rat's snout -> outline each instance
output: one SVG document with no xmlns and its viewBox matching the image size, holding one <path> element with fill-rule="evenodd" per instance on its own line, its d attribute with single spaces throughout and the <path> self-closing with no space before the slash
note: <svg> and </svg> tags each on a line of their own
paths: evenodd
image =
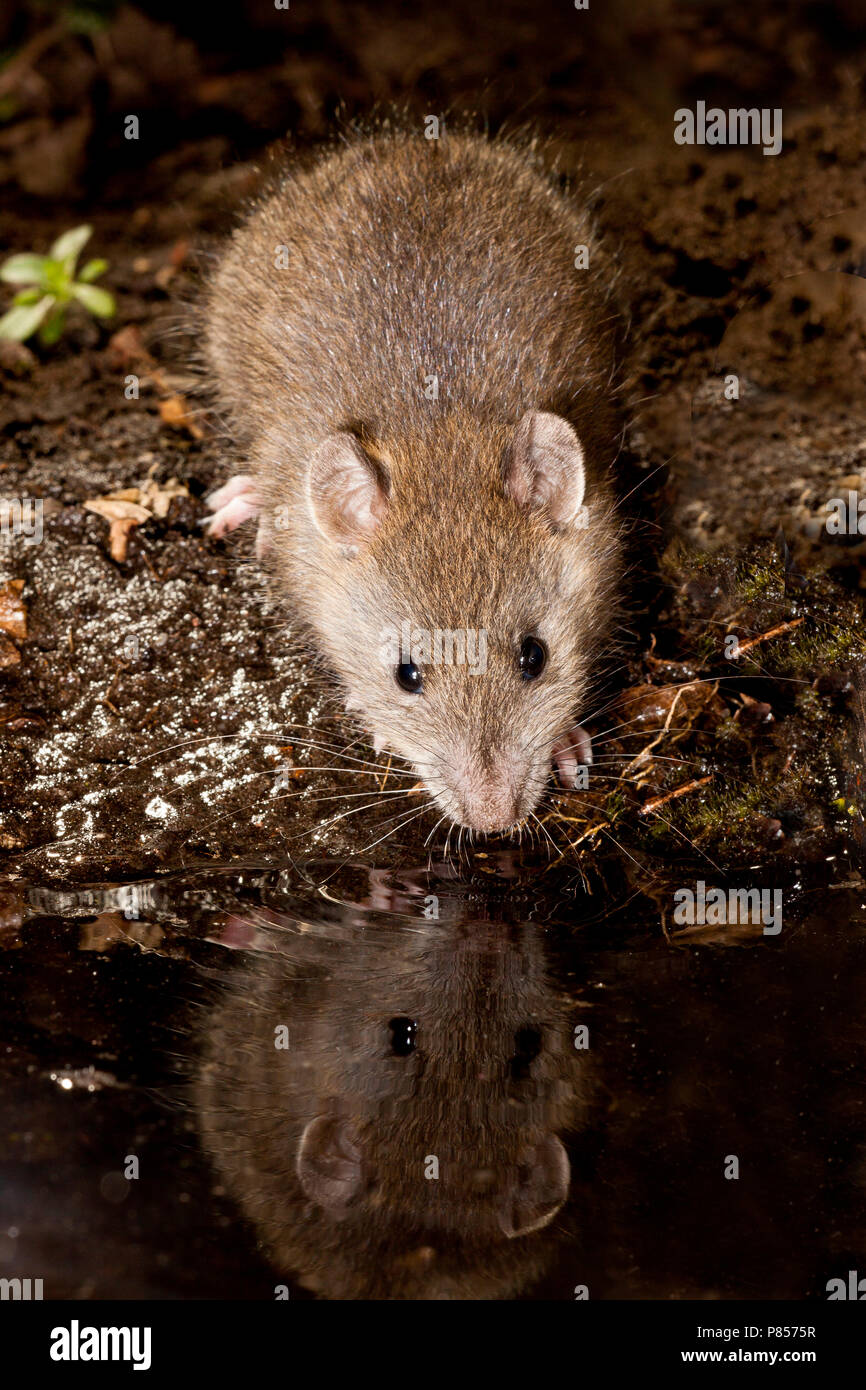
<svg viewBox="0 0 866 1390">
<path fill-rule="evenodd" d="M 472 829 L 488 832 L 508 830 L 520 817 L 520 788 L 515 787 L 513 780 L 506 770 L 481 774 L 468 774 L 458 777 L 456 787 L 462 823 Z"/>
</svg>

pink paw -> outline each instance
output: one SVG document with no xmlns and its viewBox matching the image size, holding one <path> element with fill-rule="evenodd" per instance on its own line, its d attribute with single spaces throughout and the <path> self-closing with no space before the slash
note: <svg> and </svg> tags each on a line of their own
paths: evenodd
<svg viewBox="0 0 866 1390">
<path fill-rule="evenodd" d="M 564 736 L 557 740 L 552 749 L 552 757 L 561 785 L 567 788 L 573 788 L 576 784 L 578 771 L 581 766 L 591 766 L 593 760 L 590 736 L 582 726 L 574 725 Z"/>
<path fill-rule="evenodd" d="M 237 475 L 210 495 L 206 500 L 206 504 L 214 514 L 206 523 L 209 535 L 220 537 L 258 515 L 260 508 L 260 502 L 255 481 L 250 475 Z"/>
</svg>

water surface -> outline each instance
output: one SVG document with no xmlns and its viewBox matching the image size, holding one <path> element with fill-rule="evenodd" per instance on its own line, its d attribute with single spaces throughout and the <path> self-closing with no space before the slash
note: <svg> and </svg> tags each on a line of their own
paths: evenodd
<svg viewBox="0 0 866 1390">
<path fill-rule="evenodd" d="M 0 1275 L 43 1278 L 46 1298 L 271 1298 L 283 1286 L 292 1298 L 571 1298 L 584 1287 L 592 1298 L 826 1297 L 825 1284 L 866 1260 L 866 1082 L 862 1001 L 866 992 L 866 907 L 853 886 L 802 893 L 775 939 L 751 929 L 666 936 L 655 898 L 590 896 L 504 854 L 464 881 L 442 865 L 397 875 L 350 864 L 314 863 L 284 875 L 252 865 L 65 892 L 19 888 L 1 918 L 3 1135 L 0 1139 Z"/>
</svg>

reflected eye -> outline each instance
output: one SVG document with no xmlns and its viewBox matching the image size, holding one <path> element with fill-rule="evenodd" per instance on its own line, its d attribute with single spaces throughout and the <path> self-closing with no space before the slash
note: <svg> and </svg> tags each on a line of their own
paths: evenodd
<svg viewBox="0 0 866 1390">
<path fill-rule="evenodd" d="M 532 636 L 527 636 L 523 641 L 520 649 L 519 664 L 523 680 L 532 680 L 539 676 L 547 661 L 547 651 L 542 643 Z"/>
<path fill-rule="evenodd" d="M 516 1081 L 523 1080 L 529 1076 L 531 1066 L 540 1053 L 542 1045 L 542 1037 L 539 1030 L 531 1026 L 527 1026 L 518 1030 L 515 1036 L 515 1053 L 510 1062 L 510 1070 L 512 1079 Z"/>
<path fill-rule="evenodd" d="M 391 1051 L 395 1056 L 404 1057 L 410 1055 L 415 1049 L 417 1025 L 411 1018 L 401 1016 L 392 1019 L 388 1025 L 391 1032 Z"/>
<path fill-rule="evenodd" d="M 395 679 L 402 689 L 413 694 L 420 693 L 423 685 L 423 676 L 418 666 L 412 662 L 399 665 L 395 668 Z"/>
</svg>

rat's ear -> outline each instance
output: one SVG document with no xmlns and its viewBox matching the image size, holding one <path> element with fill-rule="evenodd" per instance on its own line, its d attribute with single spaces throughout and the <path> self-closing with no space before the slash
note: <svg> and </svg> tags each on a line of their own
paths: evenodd
<svg viewBox="0 0 866 1390">
<path fill-rule="evenodd" d="M 296 1167 L 303 1191 L 309 1199 L 338 1219 L 345 1216 L 351 1203 L 366 1186 L 363 1157 L 355 1127 L 348 1120 L 324 1116 L 320 1116 L 307 1124 L 302 1136 L 298 1152 Z"/>
<path fill-rule="evenodd" d="M 568 1195 L 570 1184 L 570 1165 L 564 1146 L 556 1135 L 549 1134 L 526 1156 L 528 1161 L 520 1167 L 516 1183 L 509 1188 L 499 1214 L 499 1225 L 505 1235 L 511 1239 L 545 1228 L 564 1203 Z"/>
<path fill-rule="evenodd" d="M 341 545 L 358 547 L 371 539 L 388 505 L 386 481 L 381 469 L 367 457 L 356 438 L 348 432 L 341 432 L 328 437 L 313 455 L 308 472 L 307 487 L 310 510 L 317 527 L 326 538 Z"/>
<path fill-rule="evenodd" d="M 581 506 L 585 491 L 584 451 L 577 434 L 570 424 L 560 416 L 549 412 L 529 411 L 520 419 L 505 462 L 505 490 L 521 508 L 547 506 L 551 522 L 558 526 L 566 526 L 574 520 Z"/>
</svg>

